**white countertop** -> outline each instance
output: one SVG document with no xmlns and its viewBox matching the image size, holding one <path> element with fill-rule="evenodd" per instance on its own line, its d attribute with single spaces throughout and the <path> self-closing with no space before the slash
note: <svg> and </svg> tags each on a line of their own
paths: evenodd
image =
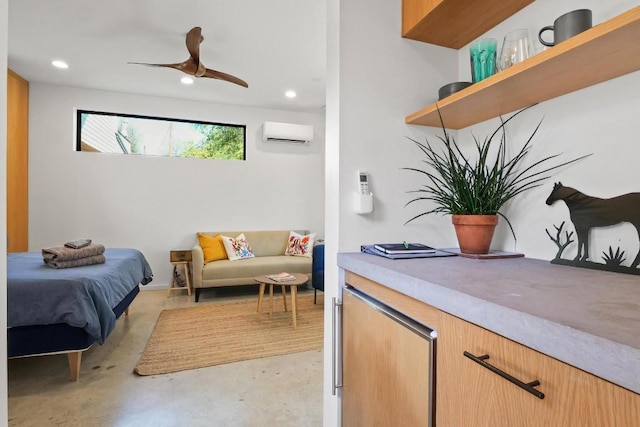
<svg viewBox="0 0 640 427">
<path fill-rule="evenodd" d="M 388 287 L 451 314 L 640 394 L 640 276 L 616 273 L 551 264 L 547 261 L 523 258 L 481 260 L 459 257 L 431 258 L 396 260 L 360 253 L 338 253 L 338 266 Z"/>
</svg>

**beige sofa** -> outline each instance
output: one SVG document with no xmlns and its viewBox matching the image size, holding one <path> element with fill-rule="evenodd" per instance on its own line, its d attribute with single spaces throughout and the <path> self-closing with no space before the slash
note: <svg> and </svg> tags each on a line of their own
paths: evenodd
<svg viewBox="0 0 640 427">
<path fill-rule="evenodd" d="M 204 288 L 209 288 L 253 284 L 256 284 L 254 277 L 269 274 L 275 274 L 285 271 L 291 273 L 303 273 L 310 276 L 312 269 L 312 258 L 308 257 L 284 255 L 287 246 L 290 230 L 265 230 L 263 231 L 235 231 L 203 232 L 199 233 L 214 237 L 219 234 L 231 237 L 236 237 L 243 232 L 256 258 L 250 258 L 233 261 L 227 259 L 213 261 L 205 264 L 203 251 L 198 242 L 192 249 L 192 264 L 193 284 L 195 292 L 195 302 L 199 301 L 200 291 Z M 308 234 L 307 230 L 293 230 L 301 234 Z"/>
</svg>

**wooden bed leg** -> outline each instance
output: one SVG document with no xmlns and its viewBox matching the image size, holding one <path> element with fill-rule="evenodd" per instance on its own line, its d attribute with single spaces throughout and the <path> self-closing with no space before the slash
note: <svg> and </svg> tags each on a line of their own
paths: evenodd
<svg viewBox="0 0 640 427">
<path fill-rule="evenodd" d="M 67 354 L 69 367 L 72 381 L 77 381 L 79 378 L 82 352 L 78 351 L 76 352 L 71 352 Z"/>
<path fill-rule="evenodd" d="M 125 316 L 128 316 L 129 314 L 129 307 L 127 307 L 124 312 Z"/>
</svg>

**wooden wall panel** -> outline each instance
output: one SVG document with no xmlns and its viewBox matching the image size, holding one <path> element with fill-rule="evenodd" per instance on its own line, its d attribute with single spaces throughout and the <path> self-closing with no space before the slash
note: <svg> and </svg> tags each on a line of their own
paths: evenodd
<svg viewBox="0 0 640 427">
<path fill-rule="evenodd" d="M 7 252 L 23 252 L 28 250 L 28 126 L 29 104 L 29 83 L 24 79 L 12 71 L 8 69 L 7 84 L 7 228 Z"/>
</svg>

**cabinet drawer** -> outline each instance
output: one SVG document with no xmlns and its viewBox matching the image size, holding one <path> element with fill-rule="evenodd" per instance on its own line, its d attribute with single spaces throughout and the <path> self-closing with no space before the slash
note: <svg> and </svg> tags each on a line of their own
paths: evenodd
<svg viewBox="0 0 640 427">
<path fill-rule="evenodd" d="M 438 426 L 582 426 L 636 426 L 640 418 L 640 395 L 630 391 L 458 318 L 442 313 L 438 338 L 436 412 Z M 487 363 L 524 383 L 539 381 L 540 385 L 534 388 L 544 394 L 544 399 L 539 398 L 469 358 L 464 356 L 465 351 L 476 356 L 488 355 Z"/>
<path fill-rule="evenodd" d="M 170 251 L 170 262 L 180 262 L 191 261 L 192 259 L 192 254 L 191 250 L 174 250 Z"/>
</svg>

